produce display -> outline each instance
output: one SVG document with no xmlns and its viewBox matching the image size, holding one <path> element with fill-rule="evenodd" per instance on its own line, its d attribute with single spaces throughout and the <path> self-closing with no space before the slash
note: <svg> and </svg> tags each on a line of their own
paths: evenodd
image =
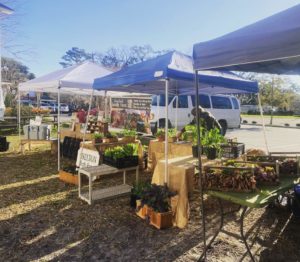
<svg viewBox="0 0 300 262">
<path fill-rule="evenodd" d="M 109 148 L 105 150 L 103 158 L 103 162 L 106 164 L 119 168 L 123 168 L 127 167 L 136 166 L 138 165 L 138 144 L 127 144 L 123 146 L 117 146 L 113 148 Z"/>
<path fill-rule="evenodd" d="M 280 183 L 279 178 L 279 176 L 275 171 L 274 167 L 268 166 L 260 166 L 256 165 L 255 168 L 254 175 L 255 173 L 255 179 L 257 183 L 257 185 L 277 185 Z"/>
<path fill-rule="evenodd" d="M 285 175 L 295 175 L 299 173 L 299 165 L 298 161 L 297 161 L 293 159 L 285 159 L 287 160 L 279 161 L 278 160 L 279 164 L 279 173 Z"/>
<path fill-rule="evenodd" d="M 207 166 L 204 171 L 204 188 L 209 189 L 224 191 L 249 192 L 250 192 L 256 189 L 256 182 L 254 174 L 254 168 L 250 167 L 234 167 L 229 164 L 226 166 Z"/>
</svg>

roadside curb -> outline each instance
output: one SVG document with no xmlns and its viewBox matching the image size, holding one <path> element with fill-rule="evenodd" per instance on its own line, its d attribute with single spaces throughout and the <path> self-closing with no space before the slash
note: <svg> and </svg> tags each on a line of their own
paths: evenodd
<svg viewBox="0 0 300 262">
<path fill-rule="evenodd" d="M 295 129 L 300 129 L 300 127 L 290 126 L 273 125 L 272 125 L 268 124 L 264 126 L 269 127 L 275 127 L 280 128 Z M 241 125 L 254 126 L 262 126 L 262 124 L 257 124 L 245 123 L 241 123 Z"/>
</svg>

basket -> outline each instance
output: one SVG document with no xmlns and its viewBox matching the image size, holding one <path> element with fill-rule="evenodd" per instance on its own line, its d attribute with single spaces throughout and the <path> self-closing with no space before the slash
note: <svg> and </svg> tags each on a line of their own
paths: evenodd
<svg viewBox="0 0 300 262">
<path fill-rule="evenodd" d="M 221 156 L 225 158 L 237 158 L 244 154 L 245 152 L 245 145 L 244 143 L 232 142 L 228 143 L 230 144 L 222 144 L 221 147 Z"/>
<path fill-rule="evenodd" d="M 121 158 L 113 159 L 115 158 L 109 157 L 108 157 L 104 155 L 103 158 L 103 163 L 117 168 L 119 169 L 123 169 L 124 168 L 138 166 L 138 156 L 129 156 Z"/>
</svg>

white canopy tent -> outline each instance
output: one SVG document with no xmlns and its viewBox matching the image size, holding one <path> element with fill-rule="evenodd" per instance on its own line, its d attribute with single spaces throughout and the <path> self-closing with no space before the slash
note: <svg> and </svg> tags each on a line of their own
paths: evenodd
<svg viewBox="0 0 300 262">
<path fill-rule="evenodd" d="M 21 118 L 20 101 L 20 92 L 31 92 L 29 91 L 39 92 L 56 93 L 58 97 L 58 141 L 60 141 L 60 94 L 79 95 L 86 95 L 90 96 L 89 109 L 90 113 L 92 99 L 93 95 L 100 96 L 105 96 L 105 104 L 107 104 L 107 96 L 123 96 L 127 94 L 117 92 L 113 92 L 99 91 L 93 89 L 92 86 L 95 78 L 106 76 L 112 73 L 110 70 L 100 65 L 88 61 L 83 63 L 76 65 L 71 66 L 67 68 L 61 69 L 45 75 L 23 83 L 19 85 L 19 103 L 18 114 L 19 136 L 21 140 L 21 129 L 20 122 Z M 60 143 L 58 143 L 58 171 L 60 168 Z M 105 106 L 105 117 L 107 116 L 106 109 L 107 106 Z"/>
</svg>

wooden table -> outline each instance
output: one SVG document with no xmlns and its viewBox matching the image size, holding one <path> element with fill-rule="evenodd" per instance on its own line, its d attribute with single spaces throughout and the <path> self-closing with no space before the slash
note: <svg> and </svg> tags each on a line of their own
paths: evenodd
<svg viewBox="0 0 300 262">
<path fill-rule="evenodd" d="M 242 211 L 239 222 L 240 224 L 240 232 L 241 238 L 245 245 L 247 252 L 250 257 L 252 261 L 255 261 L 248 244 L 246 235 L 244 232 L 244 218 L 247 211 L 252 208 L 261 208 L 265 207 L 271 203 L 281 195 L 293 188 L 296 183 L 300 183 L 300 179 L 292 177 L 285 177 L 280 179 L 280 185 L 274 186 L 264 186 L 260 187 L 258 191 L 248 193 L 232 192 L 225 192 L 210 190 L 206 191 L 207 194 L 211 196 L 216 197 L 219 203 L 220 212 L 221 220 L 220 227 L 207 245 L 207 249 L 211 246 L 216 238 L 220 232 L 233 236 L 230 232 L 223 230 L 224 218 L 228 213 L 224 213 L 223 204 L 222 200 L 229 201 L 235 204 L 239 204 L 239 209 L 242 208 Z M 199 260 L 200 262 L 204 255 L 204 251 Z"/>
<path fill-rule="evenodd" d="M 114 167 L 103 164 L 99 166 L 89 167 L 79 169 L 78 176 L 78 188 L 79 198 L 86 201 L 90 206 L 94 200 L 101 199 L 105 199 L 123 195 L 129 194 L 132 188 L 130 185 L 126 184 L 126 171 L 136 170 L 136 183 L 139 179 L 139 170 L 138 166 L 125 168 L 123 169 L 118 169 Z M 110 175 L 117 173 L 123 173 L 123 184 L 103 189 L 93 190 L 93 182 L 94 178 Z M 83 194 L 82 189 L 81 176 L 84 175 L 88 177 L 89 185 L 88 192 L 84 193 Z"/>
<path fill-rule="evenodd" d="M 25 149 L 25 145 L 28 144 L 28 149 L 31 150 L 31 144 L 49 144 L 51 145 L 51 152 L 53 152 L 52 149 L 53 148 L 56 146 L 52 144 L 56 143 L 56 145 L 58 140 L 55 137 L 54 139 L 42 140 L 25 139 L 21 139 L 20 145 L 21 149 L 21 153 L 24 154 Z M 52 153 L 54 154 L 56 153 Z"/>
</svg>

